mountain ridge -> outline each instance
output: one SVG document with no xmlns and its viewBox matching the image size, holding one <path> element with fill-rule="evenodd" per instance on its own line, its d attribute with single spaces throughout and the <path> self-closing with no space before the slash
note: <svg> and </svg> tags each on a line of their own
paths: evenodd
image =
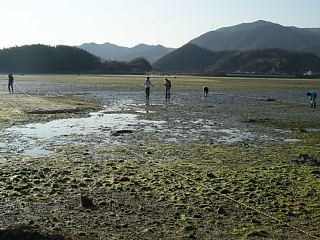
<svg viewBox="0 0 320 240">
<path fill-rule="evenodd" d="M 260 20 L 250 23 L 243 23 L 229 27 L 225 27 L 205 33 L 187 42 L 215 51 L 226 50 L 245 50 L 269 48 L 275 47 L 296 50 L 306 48 L 320 56 L 320 48 L 318 44 L 320 45 L 320 28 L 308 28 L 288 27 L 275 23 L 262 20 Z"/>
<path fill-rule="evenodd" d="M 284 49 L 295 51 L 302 51 L 314 53 L 320 57 L 320 28 L 300 28 L 293 26 L 283 26 L 277 23 L 263 20 L 259 20 L 249 23 L 241 23 L 237 25 L 227 27 L 223 27 L 216 30 L 207 32 L 191 40 L 187 44 L 192 44 L 196 46 L 181 47 L 176 49 L 172 48 L 167 48 L 161 45 L 149 45 L 141 43 L 131 48 L 127 47 L 121 47 L 107 42 L 103 44 L 90 43 L 80 45 L 81 48 L 106 60 L 129 61 L 135 58 L 143 57 L 156 67 L 162 66 L 165 69 L 178 69 L 202 71 L 208 67 L 209 63 L 213 64 L 216 60 L 226 56 L 234 51 L 248 51 L 256 49 L 271 49 L 275 48 Z M 213 54 L 205 50 L 217 52 Z M 181 57 L 174 57 L 174 55 L 179 56 Z"/>
<path fill-rule="evenodd" d="M 131 48 L 127 47 L 118 46 L 118 45 L 107 42 L 99 44 L 92 42 L 90 43 L 84 43 L 77 47 L 87 51 L 95 55 L 100 57 L 104 60 L 130 61 L 135 58 L 140 57 L 145 57 L 150 63 L 154 62 L 163 56 L 174 50 L 174 48 L 167 48 L 161 45 L 149 45 L 141 43 Z"/>
</svg>

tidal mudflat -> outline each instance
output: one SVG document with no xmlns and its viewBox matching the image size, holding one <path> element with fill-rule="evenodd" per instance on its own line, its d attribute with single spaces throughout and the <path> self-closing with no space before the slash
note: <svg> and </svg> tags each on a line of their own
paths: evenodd
<svg viewBox="0 0 320 240">
<path fill-rule="evenodd" d="M 190 77 L 172 77 L 172 96 L 170 100 L 165 99 L 163 76 L 151 76 L 154 86 L 150 99 L 146 99 L 141 84 L 145 79 L 140 76 L 78 76 L 37 75 L 16 78 L 16 93 L 10 95 L 4 90 L 0 93 L 2 101 L 0 169 L 1 229 L 0 236 L 4 239 L 22 239 L 26 236 L 42 239 L 220 239 L 282 239 L 287 238 L 300 239 L 319 238 L 320 216 L 319 111 L 308 107 L 306 91 L 320 89 L 319 80 L 275 79 L 229 79 Z M 202 98 L 202 88 L 206 84 L 210 89 L 208 98 Z"/>
</svg>

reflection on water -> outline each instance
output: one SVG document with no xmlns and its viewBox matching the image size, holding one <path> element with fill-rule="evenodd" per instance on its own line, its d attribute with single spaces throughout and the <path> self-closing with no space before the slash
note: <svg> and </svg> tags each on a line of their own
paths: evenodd
<svg viewBox="0 0 320 240">
<path fill-rule="evenodd" d="M 18 136 L 10 143 L 0 143 L 4 146 L 12 150 L 17 148 L 22 149 L 25 155 L 35 156 L 40 155 L 48 155 L 53 152 L 44 149 L 47 141 L 52 141 L 55 143 L 64 145 L 73 141 L 76 144 L 82 144 L 77 142 L 77 138 L 79 135 L 84 136 L 92 134 L 96 134 L 99 138 L 103 139 L 111 144 L 110 137 L 111 132 L 129 129 L 142 129 L 147 132 L 155 129 L 160 129 L 164 121 L 138 120 L 137 115 L 133 114 L 107 114 L 102 111 L 94 113 L 91 113 L 89 118 L 73 118 L 56 120 L 44 123 L 34 123 L 21 127 L 15 126 L 6 130 L 5 134 L 8 136 Z"/>
<path fill-rule="evenodd" d="M 60 136 L 66 136 L 74 134 L 80 134 L 84 135 L 93 133 L 97 133 L 101 131 L 99 127 L 103 126 L 112 129 L 123 129 L 128 127 L 128 125 L 136 122 L 136 116 L 132 114 L 104 114 L 103 112 L 91 113 L 89 118 L 72 118 L 56 120 L 50 122 L 42 123 L 37 123 L 29 124 L 24 127 L 14 127 L 8 130 L 13 133 L 19 133 L 23 135 L 33 136 L 35 138 L 42 138 L 49 139 Z"/>
<path fill-rule="evenodd" d="M 225 144 L 250 140 L 255 142 L 270 141 L 277 141 L 288 142 L 299 141 L 296 139 L 289 139 L 279 138 L 275 140 L 269 135 L 258 132 L 249 131 L 245 129 L 227 126 L 214 120 L 203 119 L 199 116 L 197 120 L 189 120 L 185 117 L 179 118 L 171 118 L 164 116 L 163 121 L 157 120 L 158 121 L 140 119 L 145 115 L 149 115 L 149 113 L 156 113 L 154 106 L 162 107 L 170 111 L 170 105 L 175 104 L 168 100 L 162 105 L 151 105 L 144 109 L 143 100 L 140 106 L 128 100 L 129 101 L 123 101 L 113 107 L 109 106 L 100 112 L 91 113 L 89 117 L 83 118 L 73 118 L 56 120 L 49 122 L 28 124 L 22 127 L 14 126 L 2 132 L 0 140 L 1 153 L 6 153 L 15 152 L 30 156 L 49 155 L 53 153 L 45 148 L 70 144 L 84 144 L 93 148 L 99 144 L 103 144 L 107 147 L 113 144 L 119 144 L 117 136 L 115 132 L 144 132 L 156 139 L 166 142 L 171 142 L 179 143 L 184 141 L 197 140 L 220 144 Z M 141 140 L 140 141 L 133 137 L 128 144 L 139 144 Z M 120 112 L 122 110 L 134 110 L 135 114 L 129 114 Z M 149 106 L 150 102 L 148 98 L 145 103 Z M 119 113 L 115 113 L 118 109 Z M 206 107 L 212 107 L 211 105 Z"/>
</svg>

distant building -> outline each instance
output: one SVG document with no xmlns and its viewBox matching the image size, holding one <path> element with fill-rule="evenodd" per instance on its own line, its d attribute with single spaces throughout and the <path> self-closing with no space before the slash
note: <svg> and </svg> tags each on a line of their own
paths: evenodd
<svg viewBox="0 0 320 240">
<path fill-rule="evenodd" d="M 305 76 L 315 77 L 319 77 L 320 76 L 320 72 L 312 71 L 310 70 L 302 74 Z"/>
<path fill-rule="evenodd" d="M 312 71 L 310 70 L 302 74 L 304 75 L 311 76 L 312 75 Z"/>
</svg>

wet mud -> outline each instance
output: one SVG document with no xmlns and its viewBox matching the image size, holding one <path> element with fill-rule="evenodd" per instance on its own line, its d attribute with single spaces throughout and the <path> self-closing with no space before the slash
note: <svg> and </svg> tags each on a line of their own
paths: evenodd
<svg viewBox="0 0 320 240">
<path fill-rule="evenodd" d="M 201 90 L 195 89 L 186 91 L 172 90 L 171 98 L 166 100 L 162 90 L 152 89 L 150 98 L 146 100 L 143 90 L 122 91 L 114 85 L 98 84 L 77 84 L 41 82 L 23 83 L 18 85 L 25 92 L 16 91 L 17 96 L 27 94 L 34 98 L 47 97 L 70 97 L 96 103 L 100 110 L 61 107 L 65 110 L 48 108 L 23 110 L 28 114 L 48 115 L 66 113 L 56 119 L 46 118 L 21 124 L 3 123 L 0 141 L 1 151 L 1 220 L 0 239 L 13 239 L 23 232 L 39 239 L 188 239 L 237 239 L 248 238 L 281 239 L 285 238 L 304 239 L 319 235 L 319 172 L 319 164 L 296 164 L 293 160 L 314 161 L 320 157 L 317 146 L 320 127 L 317 123 L 319 118 L 318 109 L 309 109 L 304 91 L 298 89 L 257 91 L 249 90 L 210 91 L 207 98 L 203 98 Z M 299 197 L 295 196 L 295 187 L 301 189 L 299 182 L 307 171 L 309 177 L 308 184 L 302 187 Z M 280 222 L 258 213 L 257 208 L 280 218 Z M 287 226 L 282 221 L 295 225 L 305 224 L 301 231 Z M 305 146 L 306 137 L 315 136 L 309 146 Z M 247 204 L 252 208 L 240 206 L 237 201 Z M 307 168 L 297 170 L 300 165 Z M 307 151 L 309 155 L 300 155 Z"/>
</svg>

